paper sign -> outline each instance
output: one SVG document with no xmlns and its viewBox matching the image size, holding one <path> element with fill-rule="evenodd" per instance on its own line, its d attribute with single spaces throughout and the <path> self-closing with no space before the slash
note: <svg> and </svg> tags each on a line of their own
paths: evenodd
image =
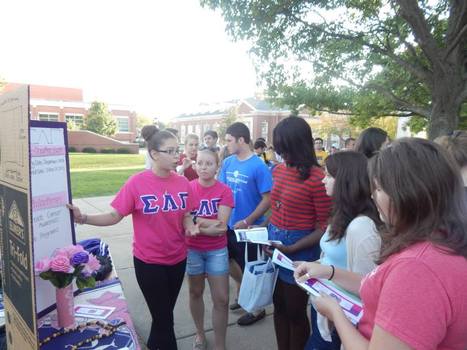
<svg viewBox="0 0 467 350">
<path fill-rule="evenodd" d="M 272 242 L 273 243 L 282 244 L 282 241 L 268 240 L 268 232 L 266 227 L 256 227 L 258 228 L 244 229 L 240 229 L 234 230 L 238 242 L 245 242 L 266 245 L 270 246 Z"/>
<path fill-rule="evenodd" d="M 103 306 L 93 305 L 76 305 L 75 308 L 75 316 L 78 317 L 91 318 L 102 319 L 106 319 L 114 312 L 116 308 L 114 307 Z"/>
<path fill-rule="evenodd" d="M 66 123 L 55 122 L 30 121 L 31 181 L 32 209 L 34 240 L 34 260 L 36 261 L 52 255 L 55 249 L 74 244 L 74 226 L 72 222 L 70 211 L 65 205 L 71 202 L 70 180 L 67 153 Z M 36 276 L 36 293 L 37 311 L 41 317 L 46 312 L 55 304 L 55 289 L 51 283 Z"/>
</svg>

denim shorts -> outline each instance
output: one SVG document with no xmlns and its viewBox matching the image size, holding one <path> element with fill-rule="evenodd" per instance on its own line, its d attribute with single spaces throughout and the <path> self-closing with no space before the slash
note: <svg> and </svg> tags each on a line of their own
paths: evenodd
<svg viewBox="0 0 467 350">
<path fill-rule="evenodd" d="M 209 251 L 201 251 L 193 249 L 188 249 L 186 270 L 187 274 L 191 276 L 204 274 L 213 275 L 224 275 L 229 273 L 229 264 L 228 251 L 226 247 L 220 249 Z"/>
<path fill-rule="evenodd" d="M 278 240 L 282 242 L 282 244 L 286 246 L 291 245 L 310 234 L 314 231 L 314 229 L 306 230 L 289 230 L 281 229 L 276 226 L 272 224 L 269 224 L 268 229 L 269 235 L 269 239 L 274 240 Z M 292 254 L 286 255 L 293 261 L 311 261 L 318 260 L 321 252 L 319 243 L 313 246 L 299 251 Z M 281 267 L 279 267 L 279 278 L 283 281 L 289 284 L 295 284 L 295 280 L 292 271 Z"/>
</svg>

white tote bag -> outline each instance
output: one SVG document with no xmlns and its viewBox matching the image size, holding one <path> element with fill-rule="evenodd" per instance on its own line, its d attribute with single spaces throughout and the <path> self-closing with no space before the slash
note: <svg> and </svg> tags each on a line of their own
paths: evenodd
<svg viewBox="0 0 467 350">
<path fill-rule="evenodd" d="M 248 254 L 247 243 L 245 243 L 245 267 L 241 284 L 238 300 L 239 305 L 248 312 L 252 312 L 263 308 L 271 304 L 274 290 L 278 274 L 278 268 L 272 263 L 271 259 L 265 260 L 263 256 L 260 256 L 260 249 L 258 244 L 258 260 L 248 262 Z"/>
</svg>

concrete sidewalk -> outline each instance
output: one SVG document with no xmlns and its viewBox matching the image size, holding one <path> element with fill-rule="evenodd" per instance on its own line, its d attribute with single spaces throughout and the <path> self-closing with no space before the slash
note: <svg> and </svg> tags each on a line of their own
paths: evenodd
<svg viewBox="0 0 467 350">
<path fill-rule="evenodd" d="M 119 224 L 108 227 L 97 227 L 86 225 L 78 225 L 76 229 L 77 240 L 97 237 L 102 239 L 109 245 L 118 276 L 121 280 L 132 318 L 138 334 L 141 340 L 142 349 L 146 348 L 144 344 L 148 336 L 151 324 L 151 318 L 142 294 L 135 279 L 132 257 L 132 241 L 133 231 L 131 217 L 126 217 Z M 277 349 L 272 316 L 272 307 L 267 310 L 266 318 L 249 327 L 239 327 L 236 323 L 237 318 L 242 315 L 242 311 L 229 312 L 229 324 L 227 332 L 227 349 L 254 350 Z M 195 327 L 189 309 L 188 283 L 186 277 L 175 308 L 175 332 L 177 337 L 179 350 L 191 350 Z M 99 197 L 73 200 L 74 204 L 80 208 L 83 213 L 92 214 L 110 211 L 110 203 L 114 196 L 110 197 Z M 205 303 L 205 327 L 209 345 L 214 342 L 211 320 L 211 314 L 212 304 L 207 283 L 206 282 Z M 230 300 L 235 299 L 234 284 L 231 280 L 230 289 Z M 212 345 L 207 348 L 212 349 Z"/>
</svg>

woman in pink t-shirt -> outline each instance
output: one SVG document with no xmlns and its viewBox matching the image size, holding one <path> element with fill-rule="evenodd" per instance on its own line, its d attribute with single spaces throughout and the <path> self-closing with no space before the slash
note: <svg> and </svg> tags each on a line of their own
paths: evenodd
<svg viewBox="0 0 467 350">
<path fill-rule="evenodd" d="M 204 306 L 203 295 L 206 275 L 210 286 L 213 304 L 212 321 L 214 332 L 215 344 L 214 349 L 219 350 L 225 349 L 225 343 L 228 315 L 229 285 L 228 281 L 229 273 L 229 263 L 227 247 L 227 223 L 234 203 L 231 189 L 226 185 L 216 180 L 215 176 L 219 166 L 219 158 L 216 150 L 207 148 L 198 152 L 196 168 L 199 178 L 190 182 L 190 186 L 196 203 L 196 220 L 199 225 L 200 235 L 187 237 L 188 256 L 187 261 L 187 273 L 189 278 L 190 300 L 190 309 L 197 331 L 193 343 L 193 349 L 207 349 L 204 327 Z"/>
<path fill-rule="evenodd" d="M 378 267 L 363 278 L 350 272 L 314 263 L 304 263 L 298 266 L 294 276 L 299 282 L 311 277 L 331 279 L 344 288 L 361 296 L 363 303 L 363 316 L 358 325 L 358 330 L 354 328 L 334 299 L 326 296 L 319 297 L 314 300 L 319 312 L 333 321 L 346 350 L 359 349 L 418 349 L 467 350 L 467 210 L 459 168 L 441 147 L 430 141 L 416 138 L 402 138 L 374 156 L 369 162 L 369 176 L 372 182 L 373 197 L 385 227 L 380 230 L 382 245 Z"/>
<path fill-rule="evenodd" d="M 193 222 L 191 211 L 195 208 L 188 180 L 174 172 L 180 154 L 177 137 L 167 131 L 160 131 L 154 126 L 144 127 L 142 133 L 148 145 L 148 153 L 153 160 L 153 169 L 134 174 L 122 187 L 111 204 L 114 210 L 104 214 L 90 215 L 82 214 L 77 207 L 70 205 L 76 223 L 100 226 L 109 226 L 117 223 L 131 213 L 134 229 L 133 250 L 136 279 L 148 305 L 152 318 L 152 324 L 148 342 L 148 349 L 172 350 L 177 348 L 173 325 L 173 311 L 184 277 L 186 262 L 186 252 L 185 235 L 195 235 L 200 232 L 198 226 Z"/>
</svg>

